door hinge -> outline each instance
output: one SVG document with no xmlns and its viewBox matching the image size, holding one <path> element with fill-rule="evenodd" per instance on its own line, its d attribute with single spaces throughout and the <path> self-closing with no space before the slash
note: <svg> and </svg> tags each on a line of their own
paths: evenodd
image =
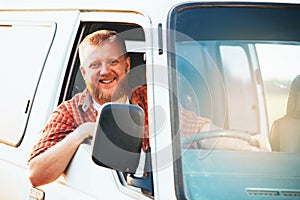
<svg viewBox="0 0 300 200">
<path fill-rule="evenodd" d="M 32 187 L 30 190 L 30 193 L 29 200 L 44 200 L 45 195 L 44 191 L 43 191 L 40 189 Z"/>
</svg>

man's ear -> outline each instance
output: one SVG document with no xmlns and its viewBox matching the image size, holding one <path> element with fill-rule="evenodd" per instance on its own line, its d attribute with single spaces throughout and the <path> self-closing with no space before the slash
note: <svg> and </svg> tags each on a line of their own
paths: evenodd
<svg viewBox="0 0 300 200">
<path fill-rule="evenodd" d="M 83 78 L 85 80 L 86 71 L 84 67 L 82 66 L 80 66 L 80 70 Z"/>
<path fill-rule="evenodd" d="M 126 68 L 126 72 L 129 72 L 131 68 L 130 59 L 129 55 L 126 59 L 126 64 L 127 64 Z"/>
</svg>

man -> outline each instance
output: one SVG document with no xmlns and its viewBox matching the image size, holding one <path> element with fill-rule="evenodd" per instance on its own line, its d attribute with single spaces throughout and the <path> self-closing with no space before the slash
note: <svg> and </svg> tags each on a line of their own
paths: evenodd
<svg viewBox="0 0 300 200">
<path fill-rule="evenodd" d="M 147 87 L 140 87 L 131 93 L 127 93 L 125 89 L 120 89 L 119 85 L 127 86 L 123 79 L 130 70 L 130 59 L 127 54 L 125 43 L 115 31 L 101 30 L 88 35 L 81 43 L 79 47 L 79 55 L 81 64 L 80 69 L 86 84 L 86 90 L 82 93 L 76 95 L 70 100 L 63 102 L 53 113 L 43 132 L 43 136 L 34 147 L 29 160 L 29 178 L 33 186 L 37 186 L 49 183 L 55 180 L 64 172 L 72 157 L 81 143 L 88 137 L 92 137 L 98 112 L 102 105 L 107 102 L 119 102 L 136 104 L 142 107 L 145 113 L 145 130 L 143 142 L 143 149 L 145 152 L 149 144 L 148 134 L 147 93 Z M 191 121 L 196 122 L 195 132 L 200 132 L 202 127 L 206 128 L 211 124 L 210 120 L 196 116 Z M 183 115 L 191 116 L 188 111 L 182 110 Z"/>
<path fill-rule="evenodd" d="M 124 41 L 113 31 L 102 30 L 94 33 L 86 37 L 79 46 L 79 53 L 81 64 L 80 69 L 85 81 L 87 88 L 83 93 L 77 95 L 69 101 L 63 102 L 52 115 L 43 132 L 43 136 L 35 146 L 29 160 L 30 180 L 33 186 L 37 186 L 49 183 L 57 179 L 63 173 L 79 145 L 83 142 L 85 138 L 92 136 L 98 111 L 103 103 L 112 101 L 121 102 L 125 102 L 129 100 L 125 93 L 120 92 L 115 95 L 115 89 L 122 78 L 130 69 L 130 59 L 127 55 Z M 135 100 L 137 103 L 139 100 Z"/>
</svg>

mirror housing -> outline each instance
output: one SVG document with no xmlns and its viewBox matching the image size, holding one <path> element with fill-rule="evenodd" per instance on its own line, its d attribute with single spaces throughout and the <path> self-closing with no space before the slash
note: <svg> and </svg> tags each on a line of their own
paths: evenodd
<svg viewBox="0 0 300 200">
<path fill-rule="evenodd" d="M 97 127 L 94 134 L 94 138 L 92 154 L 92 160 L 98 165 L 109 168 L 128 173 L 135 173 L 139 163 L 141 147 L 142 147 L 142 140 L 144 129 L 144 111 L 138 106 L 129 104 L 107 103 L 103 105 L 100 115 L 97 117 Z"/>
</svg>

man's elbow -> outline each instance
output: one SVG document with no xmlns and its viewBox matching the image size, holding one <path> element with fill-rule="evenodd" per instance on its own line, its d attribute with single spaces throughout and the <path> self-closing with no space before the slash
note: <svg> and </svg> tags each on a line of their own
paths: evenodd
<svg viewBox="0 0 300 200">
<path fill-rule="evenodd" d="M 33 163 L 32 162 L 31 160 L 29 163 L 29 179 L 32 185 L 32 186 L 36 187 L 42 185 L 40 179 L 39 181 L 40 177 L 36 172 L 37 170 L 35 168 Z"/>
<path fill-rule="evenodd" d="M 34 159 L 30 161 L 28 167 L 29 165 L 29 179 L 32 185 L 33 186 L 35 187 L 43 185 L 48 183 L 45 178 L 45 174 L 41 172 L 44 171 L 40 169 L 38 165 L 34 160 Z"/>
<path fill-rule="evenodd" d="M 32 186 L 37 187 L 43 185 L 39 180 L 39 179 L 34 176 L 33 177 L 30 173 L 29 178 L 30 181 Z"/>
</svg>

